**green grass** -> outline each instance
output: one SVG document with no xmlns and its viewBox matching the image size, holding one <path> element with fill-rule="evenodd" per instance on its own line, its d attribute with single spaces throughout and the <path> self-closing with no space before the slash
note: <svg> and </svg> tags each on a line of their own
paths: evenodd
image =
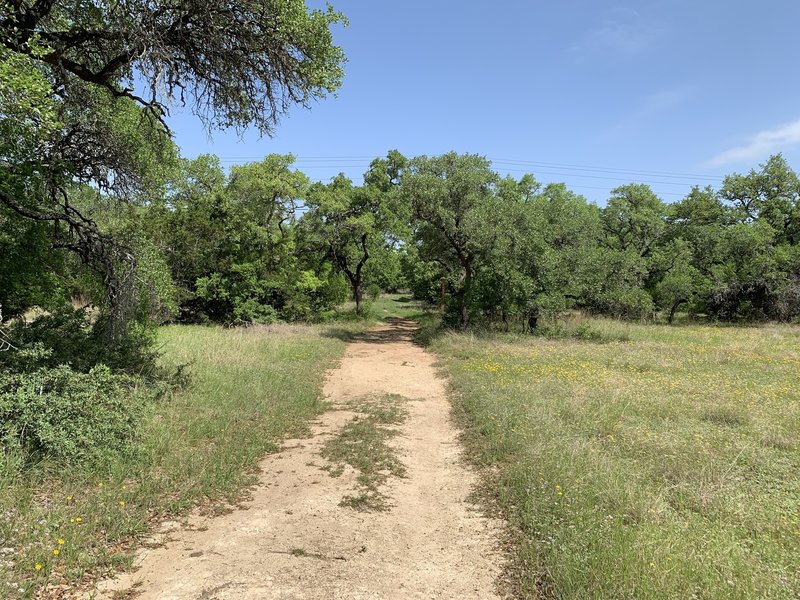
<svg viewBox="0 0 800 600">
<path fill-rule="evenodd" d="M 433 306 L 421 301 L 413 300 L 409 295 L 395 294 L 384 294 L 378 300 L 371 304 L 370 309 L 371 318 L 384 320 L 399 319 L 405 319 L 417 321 L 417 329 L 414 336 L 415 341 L 420 344 L 426 346 L 430 344 L 434 338 L 442 332 L 441 315 Z"/>
<path fill-rule="evenodd" d="M 166 365 L 190 364 L 191 385 L 161 400 L 147 417 L 136 452 L 130 457 L 111 457 L 107 463 L 90 471 L 58 464 L 41 463 L 21 477 L 0 476 L 0 598 L 28 597 L 46 584 L 71 586 L 129 563 L 136 540 L 162 519 L 184 514 L 197 504 L 216 511 L 242 499 L 246 488 L 256 480 L 257 463 L 264 454 L 276 451 L 283 437 L 303 434 L 308 420 L 326 408 L 319 396 L 325 370 L 333 366 L 344 350 L 345 343 L 327 327 L 291 326 L 286 325 L 244 330 L 179 326 L 163 328 L 160 335 Z M 364 329 L 368 323 L 337 324 L 337 331 L 356 332 Z"/>
<path fill-rule="evenodd" d="M 431 308 L 422 302 L 415 300 L 406 294 L 381 294 L 376 300 L 365 300 L 362 304 L 362 312 L 360 316 L 355 314 L 355 304 L 351 301 L 344 304 L 338 309 L 335 320 L 338 323 L 354 321 L 364 321 L 374 323 L 394 319 L 407 319 L 416 320 L 424 317 L 429 314 Z"/>
<path fill-rule="evenodd" d="M 356 416 L 324 445 L 321 455 L 330 462 L 328 470 L 332 477 L 340 477 L 346 464 L 358 471 L 358 494 L 345 496 L 340 504 L 361 511 L 381 511 L 389 509 L 388 497 L 380 490 L 390 477 L 404 477 L 405 468 L 388 441 L 399 432 L 390 426 L 403 424 L 408 412 L 403 405 L 405 398 L 391 394 L 386 396 L 361 398 L 351 402 L 347 408 L 357 412 Z"/>
<path fill-rule="evenodd" d="M 428 313 L 427 307 L 420 301 L 413 300 L 410 296 L 401 294 L 384 294 L 374 301 L 369 303 L 369 311 L 371 316 L 381 320 L 399 318 L 417 320 L 426 316 Z"/>
<path fill-rule="evenodd" d="M 508 571 L 519 597 L 576 599 L 599 598 L 661 599 L 684 598 L 799 598 L 800 594 L 800 328 L 792 327 L 735 328 L 731 327 L 634 325 L 608 321 L 587 321 L 599 342 L 509 335 L 443 335 L 432 343 L 451 379 L 456 413 L 461 421 L 470 458 L 485 470 L 483 493 L 509 521 L 509 540 L 514 559 Z"/>
<path fill-rule="evenodd" d="M 328 335 L 332 335 L 344 341 L 354 341 L 362 329 L 383 322 L 397 319 L 416 320 L 419 326 L 415 335 L 416 341 L 424 345 L 428 344 L 432 338 L 440 332 L 441 320 L 439 314 L 432 311 L 431 307 L 422 302 L 414 300 L 409 295 L 397 294 L 382 294 L 376 301 L 364 301 L 362 315 L 355 315 L 353 302 L 348 302 L 340 308 L 335 320 L 328 326 Z M 354 327 L 359 324 L 362 328 Z"/>
</svg>

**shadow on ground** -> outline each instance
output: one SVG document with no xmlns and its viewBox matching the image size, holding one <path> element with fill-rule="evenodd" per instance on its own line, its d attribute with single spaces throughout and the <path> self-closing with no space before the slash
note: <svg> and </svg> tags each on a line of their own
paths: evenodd
<svg viewBox="0 0 800 600">
<path fill-rule="evenodd" d="M 362 333 L 355 333 L 346 329 L 342 328 L 333 327 L 325 329 L 322 334 L 325 337 L 333 338 L 348 342 L 353 342 L 357 341 L 366 343 L 377 344 L 385 344 L 409 341 L 414 342 L 414 334 L 418 325 L 414 320 L 399 318 L 388 318 L 383 322 L 390 327 L 373 330 Z"/>
</svg>

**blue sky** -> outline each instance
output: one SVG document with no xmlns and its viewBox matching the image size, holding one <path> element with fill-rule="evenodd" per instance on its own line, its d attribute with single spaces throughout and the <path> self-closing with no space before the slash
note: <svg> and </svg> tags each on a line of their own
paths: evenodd
<svg viewBox="0 0 800 600">
<path fill-rule="evenodd" d="M 314 179 L 326 181 L 341 170 L 358 183 L 371 158 L 396 148 L 408 156 L 451 151 L 477 153 L 492 159 L 497 171 L 518 176 L 531 171 L 540 182 L 565 181 L 573 190 L 602 205 L 613 187 L 632 181 L 647 183 L 668 202 L 686 195 L 692 183 L 718 185 L 723 174 L 752 169 L 774 152 L 782 152 L 794 169 L 800 168 L 800 80 L 798 76 L 800 4 L 797 0 L 666 0 L 628 3 L 581 0 L 500 0 L 496 2 L 334 0 L 334 7 L 347 15 L 351 25 L 335 28 L 335 39 L 347 54 L 346 76 L 338 95 L 314 104 L 310 110 L 297 107 L 281 121 L 274 138 L 260 138 L 256 133 L 214 132 L 211 139 L 189 110 L 176 111 L 171 121 L 184 156 L 212 151 L 227 165 L 257 160 L 269 153 L 292 153 L 298 156 L 297 167 Z"/>
</svg>

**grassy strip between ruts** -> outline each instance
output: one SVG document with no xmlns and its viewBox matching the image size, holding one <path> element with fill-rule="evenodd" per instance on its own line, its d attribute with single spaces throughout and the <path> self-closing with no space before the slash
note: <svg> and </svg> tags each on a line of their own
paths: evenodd
<svg viewBox="0 0 800 600">
<path fill-rule="evenodd" d="M 769 598 L 796 599 L 800 596 L 800 330 L 796 327 L 739 328 L 642 326 L 591 320 L 587 324 L 608 344 L 570 339 L 553 340 L 506 335 L 444 335 L 433 343 L 452 382 L 457 414 L 464 428 L 469 457 L 485 470 L 483 492 L 510 522 L 509 535 L 514 559 L 509 571 L 518 597 L 577 599 Z"/>
<path fill-rule="evenodd" d="M 381 492 L 380 487 L 391 477 L 403 477 L 406 469 L 387 442 L 398 433 L 390 426 L 403 424 L 408 413 L 403 404 L 406 399 L 401 396 L 391 394 L 385 396 L 361 398 L 350 402 L 347 408 L 356 412 L 356 416 L 324 445 L 321 456 L 330 462 L 328 470 L 332 477 L 340 477 L 346 464 L 357 470 L 358 494 L 345 496 L 340 505 L 363 511 L 389 510 L 388 498 Z"/>
<path fill-rule="evenodd" d="M 257 462 L 266 453 L 277 451 L 281 438 L 303 433 L 308 420 L 326 408 L 319 395 L 325 370 L 334 365 L 344 350 L 343 332 L 357 333 L 370 325 L 369 319 L 332 327 L 283 325 L 243 330 L 182 326 L 166 327 L 161 332 L 165 362 L 175 365 L 190 363 L 191 385 L 156 404 L 146 419 L 141 439 L 130 456 L 115 456 L 91 470 L 41 463 L 21 477 L 0 479 L 0 598 L 30 597 L 47 585 L 49 597 L 111 570 L 129 565 L 136 539 L 147 532 L 154 522 L 183 513 L 199 503 L 216 510 L 242 498 L 243 490 L 257 479 Z"/>
</svg>

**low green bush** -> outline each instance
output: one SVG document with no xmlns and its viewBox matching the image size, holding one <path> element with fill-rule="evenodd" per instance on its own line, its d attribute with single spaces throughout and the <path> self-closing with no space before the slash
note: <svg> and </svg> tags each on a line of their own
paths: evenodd
<svg viewBox="0 0 800 600">
<path fill-rule="evenodd" d="M 378 300 L 381 295 L 382 291 L 381 287 L 377 284 L 373 283 L 368 285 L 365 292 L 366 297 L 373 302 Z"/>
<path fill-rule="evenodd" d="M 266 325 L 276 323 L 279 319 L 279 315 L 275 308 L 267 304 L 263 304 L 254 298 L 248 298 L 234 305 L 233 312 L 234 319 L 231 323 L 238 324 L 257 324 Z"/>
<path fill-rule="evenodd" d="M 33 461 L 49 458 L 70 463 L 96 462 L 109 455 L 129 451 L 137 434 L 137 427 L 146 410 L 153 391 L 140 385 L 140 379 L 122 374 L 115 374 L 107 366 L 97 365 L 87 373 L 81 373 L 64 364 L 53 368 L 41 368 L 28 372 L 0 372 L 0 442 L 4 455 L 5 469 L 19 469 Z"/>
<path fill-rule="evenodd" d="M 575 324 L 569 323 L 565 324 L 557 322 L 539 326 L 531 332 L 537 336 L 552 339 L 574 339 L 598 343 L 623 342 L 629 341 L 631 339 L 625 330 L 619 331 L 612 327 L 600 327 L 599 324 L 604 322 L 600 320 L 596 320 L 592 324 L 588 323 L 579 323 Z"/>
<path fill-rule="evenodd" d="M 74 370 L 86 373 L 96 365 L 103 364 L 115 371 L 122 371 L 132 374 L 156 377 L 156 363 L 158 353 L 154 346 L 155 330 L 137 322 L 130 323 L 125 335 L 118 337 L 113 345 L 109 345 L 107 332 L 108 320 L 103 314 L 96 318 L 86 309 L 74 309 L 67 304 L 39 317 L 31 322 L 19 321 L 7 328 L 8 336 L 19 351 L 5 352 L 0 353 L 0 369 L 17 372 L 32 371 L 45 367 L 54 368 L 60 365 L 68 365 Z"/>
</svg>

